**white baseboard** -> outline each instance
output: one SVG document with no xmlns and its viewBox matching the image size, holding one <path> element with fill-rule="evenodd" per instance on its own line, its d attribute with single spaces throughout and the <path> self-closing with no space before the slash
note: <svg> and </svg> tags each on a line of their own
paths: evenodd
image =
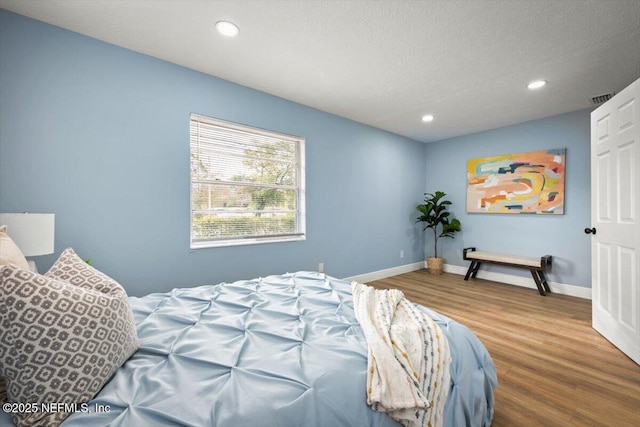
<svg viewBox="0 0 640 427">
<path fill-rule="evenodd" d="M 363 274 L 345 278 L 341 279 L 348 282 L 353 281 L 364 283 L 387 278 L 393 276 L 401 274 L 419 270 L 425 268 L 425 262 L 418 262 L 410 264 L 400 266 Z"/>
<path fill-rule="evenodd" d="M 397 275 L 427 268 L 426 261 L 423 261 L 363 274 L 349 277 L 342 279 L 348 282 L 353 281 L 364 283 L 383 279 Z M 480 270 L 477 275 L 477 278 L 534 289 L 538 290 L 532 277 L 526 277 L 494 272 L 484 271 Z M 548 282 L 552 293 L 560 294 L 592 300 L 592 293 L 590 288 L 553 282 Z M 444 264 L 443 269 L 444 272 L 462 275 L 466 274 L 467 268 L 460 266 Z"/>
<path fill-rule="evenodd" d="M 530 288 L 538 290 L 532 277 L 526 277 L 494 272 L 490 272 L 478 270 L 477 278 Z M 548 283 L 552 293 L 560 294 L 592 300 L 592 293 L 590 288 L 553 282 L 549 281 Z M 445 264 L 442 269 L 446 272 L 461 275 L 465 275 L 467 271 L 466 267 Z"/>
</svg>

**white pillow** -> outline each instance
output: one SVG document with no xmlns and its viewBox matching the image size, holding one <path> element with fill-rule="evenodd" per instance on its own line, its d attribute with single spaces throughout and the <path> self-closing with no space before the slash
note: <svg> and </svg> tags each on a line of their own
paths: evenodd
<svg viewBox="0 0 640 427">
<path fill-rule="evenodd" d="M 12 239 L 7 235 L 7 225 L 0 226 L 0 266 L 11 265 L 24 270 L 30 270 L 27 260 L 21 251 Z"/>
</svg>

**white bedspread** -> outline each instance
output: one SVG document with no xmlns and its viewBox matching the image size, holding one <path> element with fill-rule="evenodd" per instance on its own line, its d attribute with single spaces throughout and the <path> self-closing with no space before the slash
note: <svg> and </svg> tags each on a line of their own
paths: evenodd
<svg viewBox="0 0 640 427">
<path fill-rule="evenodd" d="M 442 426 L 443 412 L 449 389 L 450 378 L 449 367 L 451 359 L 447 339 L 437 324 L 407 299 L 400 290 L 378 290 L 357 282 L 352 282 L 352 291 L 356 316 L 366 336 L 368 347 L 367 399 L 370 406 L 377 411 L 386 412 L 405 426 Z"/>
</svg>

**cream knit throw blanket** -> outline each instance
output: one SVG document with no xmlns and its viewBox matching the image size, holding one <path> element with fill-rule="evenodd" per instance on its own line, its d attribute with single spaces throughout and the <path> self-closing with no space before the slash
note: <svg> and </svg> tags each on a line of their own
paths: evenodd
<svg viewBox="0 0 640 427">
<path fill-rule="evenodd" d="M 442 426 L 444 406 L 447 398 L 450 382 L 450 354 L 447 340 L 439 326 L 427 315 L 406 299 L 400 290 L 378 290 L 360 283 L 352 282 L 352 291 L 356 316 L 365 334 L 368 346 L 367 403 L 376 411 L 387 412 L 397 421 L 406 426 Z"/>
</svg>

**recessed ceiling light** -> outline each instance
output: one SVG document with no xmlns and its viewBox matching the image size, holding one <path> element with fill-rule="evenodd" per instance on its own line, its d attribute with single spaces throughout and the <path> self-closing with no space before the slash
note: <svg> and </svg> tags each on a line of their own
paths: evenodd
<svg viewBox="0 0 640 427">
<path fill-rule="evenodd" d="M 219 21 L 214 25 L 219 33 L 227 37 L 234 37 L 238 35 L 240 31 L 238 27 L 234 24 L 228 21 Z"/>
<path fill-rule="evenodd" d="M 422 121 L 425 122 L 430 122 L 434 120 L 434 116 L 430 114 L 429 114 L 422 116 Z"/>
<path fill-rule="evenodd" d="M 537 89 L 541 88 L 547 84 L 548 83 L 544 80 L 537 80 L 528 84 L 527 87 L 529 89 Z"/>
</svg>

